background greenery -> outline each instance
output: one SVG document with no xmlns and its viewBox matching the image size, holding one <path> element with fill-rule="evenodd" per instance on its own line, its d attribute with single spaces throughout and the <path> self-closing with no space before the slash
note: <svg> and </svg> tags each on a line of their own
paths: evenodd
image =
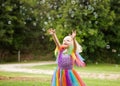
<svg viewBox="0 0 120 86">
<path fill-rule="evenodd" d="M 86 62 L 91 63 L 101 62 L 116 63 L 120 63 L 120 14 L 119 16 L 120 10 L 120 1 L 118 0 L 64 0 L 12 0 L 1 0 L 0 3 L 0 61 L 3 62 L 17 61 L 17 57 L 19 52 L 20 52 L 22 60 L 29 60 L 33 59 L 38 60 L 38 59 L 43 60 L 47 60 L 54 59 L 53 53 L 55 46 L 50 36 L 46 34 L 47 29 L 51 28 L 55 28 L 58 37 L 61 42 L 62 42 L 63 37 L 69 34 L 72 30 L 76 30 L 77 32 L 77 36 L 76 38 L 83 48 L 82 56 L 86 59 Z M 48 57 L 44 57 L 47 53 Z"/>
</svg>

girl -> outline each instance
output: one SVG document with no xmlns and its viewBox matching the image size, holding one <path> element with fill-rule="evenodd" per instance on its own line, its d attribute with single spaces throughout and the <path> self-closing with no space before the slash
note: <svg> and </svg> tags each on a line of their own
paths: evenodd
<svg viewBox="0 0 120 86">
<path fill-rule="evenodd" d="M 57 37 L 54 29 L 50 29 L 48 30 L 49 34 L 51 34 L 56 45 L 55 56 L 56 54 L 58 66 L 54 73 L 52 80 L 52 82 L 51 86 L 85 86 L 85 84 L 82 80 L 77 72 L 73 69 L 73 65 L 76 64 L 78 66 L 83 66 L 81 67 L 85 66 L 85 62 L 84 64 L 83 59 L 79 54 L 79 52 L 83 51 L 82 50 L 81 47 L 77 42 L 75 39 L 76 35 L 76 31 L 72 32 L 72 35 L 67 36 L 63 39 L 63 43 L 61 45 Z"/>
</svg>

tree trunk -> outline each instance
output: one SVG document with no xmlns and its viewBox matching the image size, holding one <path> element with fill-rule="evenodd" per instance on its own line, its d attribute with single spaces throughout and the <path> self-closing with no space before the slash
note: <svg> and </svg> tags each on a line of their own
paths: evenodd
<svg viewBox="0 0 120 86">
<path fill-rule="evenodd" d="M 4 54 L 5 50 L 1 50 L 0 53 L 0 62 L 3 62 L 4 60 Z"/>
<path fill-rule="evenodd" d="M 20 56 L 20 49 L 18 52 L 18 62 L 20 62 L 21 61 Z"/>
</svg>

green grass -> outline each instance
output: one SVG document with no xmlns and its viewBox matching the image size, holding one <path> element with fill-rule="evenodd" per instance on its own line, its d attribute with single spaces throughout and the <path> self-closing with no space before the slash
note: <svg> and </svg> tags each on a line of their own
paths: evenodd
<svg viewBox="0 0 120 86">
<path fill-rule="evenodd" d="M 8 80 L 2 81 L 4 80 L 0 80 L 0 86 L 50 86 L 50 82 L 51 82 L 49 78 L 49 81 L 20 81 Z M 120 85 L 120 81 L 118 80 L 107 80 L 93 79 L 83 78 L 85 79 L 83 79 L 87 86 L 119 86 Z"/>
<path fill-rule="evenodd" d="M 12 77 L 20 77 L 35 78 L 35 80 L 20 80 L 5 79 L 1 80 L 0 78 L 0 86 L 50 86 L 52 75 L 38 74 L 24 73 L 8 72 L 6 72 L 0 71 L 0 76 L 7 77 L 7 78 Z M 90 73 L 88 72 L 96 73 L 94 72 L 101 73 L 115 73 L 120 74 L 120 65 L 110 64 L 88 64 L 87 66 L 83 68 L 75 67 L 76 70 L 80 72 L 87 72 Z M 111 79 L 97 79 L 86 77 L 88 78 L 84 77 L 83 76 L 83 81 L 85 82 L 87 86 L 120 86 L 120 79 L 115 80 L 113 79 L 109 80 Z M 57 65 L 53 64 L 51 65 L 44 65 L 40 66 L 28 67 L 31 68 L 40 69 L 49 70 L 47 69 L 53 70 L 55 69 Z"/>
<path fill-rule="evenodd" d="M 0 71 L 0 76 L 4 78 L 5 79 L 0 79 L 0 86 L 50 86 L 50 84 L 52 76 L 51 75 L 39 74 L 24 73 L 12 72 L 6 72 Z M 17 78 L 15 79 L 10 79 L 12 78 Z M 24 79 L 24 78 L 28 78 L 29 79 Z"/>
<path fill-rule="evenodd" d="M 45 82 L 31 81 L 0 81 L 0 86 L 50 86 L 50 82 Z"/>
<path fill-rule="evenodd" d="M 87 66 L 83 68 L 79 67 L 76 67 L 75 65 L 75 69 L 80 72 L 88 72 L 101 73 L 120 73 L 120 65 L 112 64 L 88 64 Z M 28 68 L 41 69 L 48 70 L 46 69 L 54 70 L 55 69 L 57 65 L 56 64 L 53 64 L 49 65 L 43 65 L 30 67 Z"/>
<path fill-rule="evenodd" d="M 94 79 L 89 79 L 91 78 L 87 79 L 89 78 L 85 79 L 84 80 L 87 86 L 120 86 L 120 80 L 108 80 Z"/>
<path fill-rule="evenodd" d="M 120 73 L 120 65 L 112 64 L 88 64 L 87 66 L 83 68 L 80 68 L 76 67 L 78 68 L 75 67 L 77 70 L 85 72 L 90 72 L 103 73 Z"/>
</svg>

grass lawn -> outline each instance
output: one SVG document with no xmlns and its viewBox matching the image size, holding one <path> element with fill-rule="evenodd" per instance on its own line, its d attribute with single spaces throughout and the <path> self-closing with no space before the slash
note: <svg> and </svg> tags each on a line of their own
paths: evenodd
<svg viewBox="0 0 120 86">
<path fill-rule="evenodd" d="M 101 73 L 120 73 L 120 65 L 114 64 L 88 64 L 87 66 L 83 68 L 79 67 L 76 67 L 75 65 L 75 69 L 80 72 L 88 72 Z M 56 64 L 52 64 L 50 65 L 43 65 L 30 67 L 28 68 L 40 69 L 49 70 L 47 69 L 54 70 L 55 69 L 57 65 Z"/>
<path fill-rule="evenodd" d="M 83 79 L 85 82 L 87 86 L 120 86 L 120 80 L 108 80 L 94 79 L 86 78 L 84 79 L 83 77 Z"/>
<path fill-rule="evenodd" d="M 35 74 L 25 73 L 6 72 L 0 71 L 0 86 L 50 86 L 52 75 Z M 90 72 L 95 73 L 93 72 L 100 73 L 115 73 L 120 74 L 120 65 L 110 64 L 89 64 L 84 68 L 75 67 L 76 70 L 80 72 Z M 86 84 L 86 86 L 120 86 L 120 79 L 115 80 L 113 79 L 109 80 L 111 79 L 96 79 L 88 77 L 89 78 L 83 77 L 83 79 Z M 54 64 L 50 65 L 44 65 L 40 66 L 28 67 L 30 68 L 41 69 L 48 70 L 48 69 L 52 70 L 56 68 L 56 65 Z"/>
<path fill-rule="evenodd" d="M 45 82 L 31 81 L 0 81 L 0 86 L 50 86 L 50 82 Z"/>
<path fill-rule="evenodd" d="M 17 79 L 19 80 L 15 79 L 11 80 L 12 79 L 8 80 L 0 80 L 0 86 L 50 86 L 51 78 L 53 76 L 45 75 L 40 75 L 36 76 L 35 74 L 27 74 L 27 79 L 28 78 L 33 78 L 33 77 L 36 79 L 32 80 L 28 80 L 20 79 L 22 80 Z M 83 78 L 83 79 L 87 86 L 119 86 L 120 84 L 120 80 L 107 80 L 95 79 L 87 78 Z M 15 73 L 14 72 L 15 75 L 12 74 L 14 73 L 8 73 L 8 74 L 6 73 L 8 72 L 4 73 L 0 74 L 0 75 L 8 77 L 19 77 L 17 76 L 21 77 L 25 77 L 26 76 L 24 73 L 22 76 L 22 73 L 17 73 L 19 74 Z M 5 74 L 7 74 L 8 75 L 4 75 Z"/>
<path fill-rule="evenodd" d="M 50 86 L 50 84 L 52 76 L 50 75 L 38 74 L 24 73 L 10 72 L 6 72 L 0 71 L 0 86 Z"/>
</svg>

